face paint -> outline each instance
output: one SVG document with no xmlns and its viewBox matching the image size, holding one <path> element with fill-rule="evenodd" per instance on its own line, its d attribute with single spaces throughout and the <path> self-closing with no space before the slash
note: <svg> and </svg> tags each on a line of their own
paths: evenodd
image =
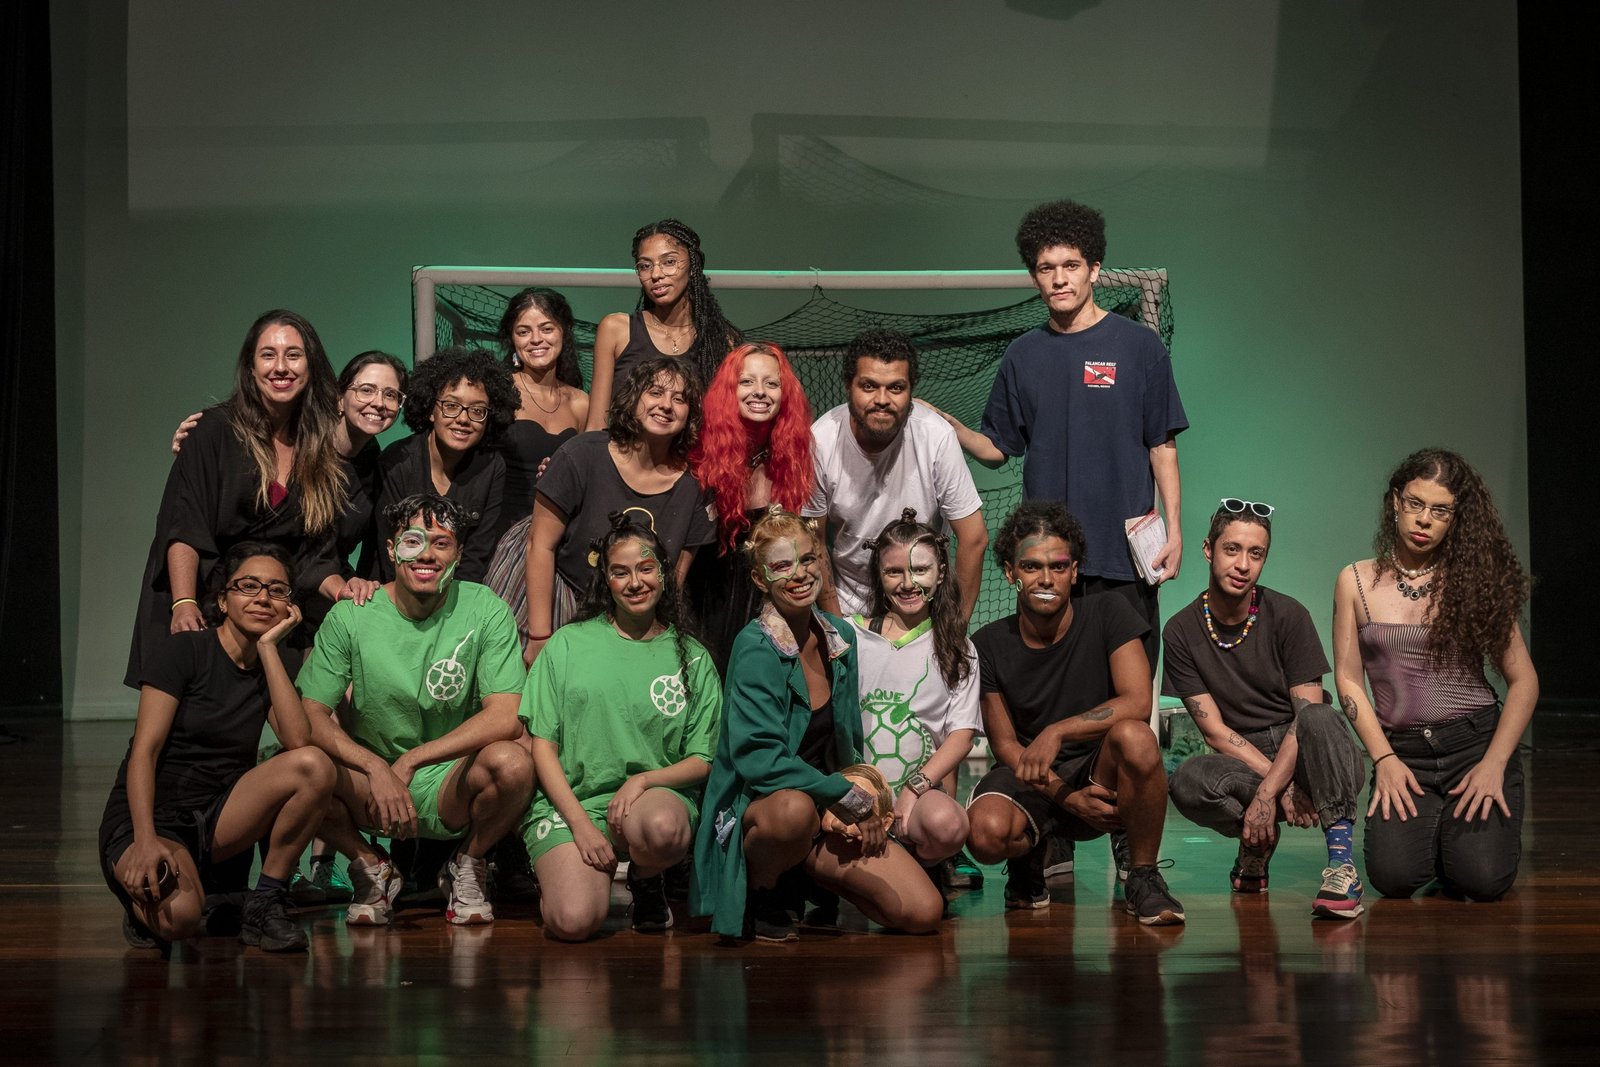
<svg viewBox="0 0 1600 1067">
<path fill-rule="evenodd" d="M 788 542 L 776 541 L 766 551 L 762 564 L 764 578 L 769 585 L 782 582 L 792 584 L 798 579 L 800 554 L 797 540 L 791 538 Z"/>
<path fill-rule="evenodd" d="M 411 562 L 420 557 L 426 549 L 428 538 L 427 531 L 422 527 L 410 526 L 396 535 L 393 542 L 395 559 L 399 562 Z"/>
<path fill-rule="evenodd" d="M 926 600 L 931 602 L 941 582 L 936 551 L 924 541 L 920 541 L 913 545 L 908 553 L 908 578 Z"/>
</svg>

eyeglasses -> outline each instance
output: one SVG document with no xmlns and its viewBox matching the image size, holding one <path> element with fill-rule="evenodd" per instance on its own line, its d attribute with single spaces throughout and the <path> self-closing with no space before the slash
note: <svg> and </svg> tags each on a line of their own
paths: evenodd
<svg viewBox="0 0 1600 1067">
<path fill-rule="evenodd" d="M 643 277 L 651 274 L 653 270 L 663 277 L 669 277 L 675 275 L 685 268 L 687 262 L 684 258 L 674 255 L 669 255 L 655 261 L 641 260 L 635 263 L 635 273 Z"/>
<path fill-rule="evenodd" d="M 445 400 L 437 400 L 436 405 L 440 412 L 448 419 L 457 419 L 464 411 L 472 422 L 483 423 L 488 419 L 489 409 L 486 405 L 477 405 L 467 406 L 455 401 Z"/>
<path fill-rule="evenodd" d="M 346 390 L 353 393 L 363 402 L 369 402 L 380 395 L 384 401 L 398 408 L 404 403 L 407 394 L 391 388 L 381 388 L 370 382 L 351 386 Z"/>
<path fill-rule="evenodd" d="M 1221 498 L 1220 503 L 1221 509 L 1232 514 L 1238 514 L 1248 510 L 1251 514 L 1264 519 L 1269 518 L 1275 512 L 1275 506 L 1259 502 L 1248 501 L 1238 498 Z"/>
<path fill-rule="evenodd" d="M 264 582 L 254 577 L 240 577 L 226 584 L 225 589 L 241 594 L 246 597 L 257 597 L 264 589 L 271 599 L 283 601 L 290 599 L 292 592 L 291 586 L 285 582 L 277 581 Z"/>
<path fill-rule="evenodd" d="M 1445 505 L 1428 505 L 1419 499 L 1408 495 L 1401 498 L 1402 509 L 1409 514 L 1419 514 L 1425 511 L 1437 522 L 1449 522 L 1454 518 L 1455 510 L 1453 506 Z"/>
</svg>

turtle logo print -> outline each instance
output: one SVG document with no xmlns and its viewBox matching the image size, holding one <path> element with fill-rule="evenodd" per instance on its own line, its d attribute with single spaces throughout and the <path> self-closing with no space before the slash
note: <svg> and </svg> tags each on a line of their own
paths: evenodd
<svg viewBox="0 0 1600 1067">
<path fill-rule="evenodd" d="M 867 728 L 864 740 L 865 752 L 869 759 L 896 789 L 931 757 L 936 748 L 932 735 L 912 711 L 911 703 L 931 668 L 931 661 L 910 695 L 882 688 L 875 689 L 861 698 L 860 705 Z"/>
<path fill-rule="evenodd" d="M 456 699 L 463 691 L 469 674 L 458 658 L 462 650 L 475 634 L 473 629 L 459 643 L 450 657 L 437 661 L 428 668 L 425 677 L 425 687 L 432 698 L 442 703 Z"/>
<path fill-rule="evenodd" d="M 659 676 L 650 684 L 649 695 L 650 699 L 657 711 L 667 718 L 677 718 L 686 708 L 688 702 L 681 672 L 673 674 Z M 699 661 L 702 657 L 697 657 L 689 662 L 690 668 Z"/>
</svg>

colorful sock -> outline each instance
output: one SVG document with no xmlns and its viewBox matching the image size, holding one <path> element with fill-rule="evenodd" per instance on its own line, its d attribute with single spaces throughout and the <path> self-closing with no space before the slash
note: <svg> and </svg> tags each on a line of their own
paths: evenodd
<svg viewBox="0 0 1600 1067">
<path fill-rule="evenodd" d="M 279 879 L 263 874 L 259 875 L 255 888 L 257 892 L 277 890 L 287 889 L 287 882 Z"/>
<path fill-rule="evenodd" d="M 1325 834 L 1329 858 L 1328 864 L 1331 868 L 1346 864 L 1352 864 L 1353 821 L 1349 819 L 1341 819 L 1326 829 Z"/>
</svg>

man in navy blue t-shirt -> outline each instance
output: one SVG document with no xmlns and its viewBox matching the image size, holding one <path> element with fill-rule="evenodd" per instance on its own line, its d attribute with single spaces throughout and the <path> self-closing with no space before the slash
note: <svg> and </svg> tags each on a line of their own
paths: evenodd
<svg viewBox="0 0 1600 1067">
<path fill-rule="evenodd" d="M 1175 437 L 1189 425 L 1173 378 L 1170 358 L 1158 335 L 1147 327 L 1097 306 L 1093 292 L 1105 251 L 1104 217 L 1094 209 L 1065 199 L 1036 207 L 1024 217 L 1017 233 L 1017 248 L 1049 312 L 1048 322 L 1016 339 L 1006 351 L 990 392 L 980 434 L 947 417 L 967 451 L 986 465 L 998 467 L 1009 457 L 1022 455 L 1024 498 L 1062 501 L 1084 526 L 1089 546 L 1076 595 L 1115 593 L 1128 600 L 1151 628 L 1144 641 L 1152 673 L 1157 660 L 1160 624 L 1156 588 L 1139 578 L 1127 545 L 1124 521 L 1147 513 L 1158 491 L 1169 536 L 1154 561 L 1163 582 L 1177 576 L 1182 559 L 1179 470 Z"/>
</svg>

